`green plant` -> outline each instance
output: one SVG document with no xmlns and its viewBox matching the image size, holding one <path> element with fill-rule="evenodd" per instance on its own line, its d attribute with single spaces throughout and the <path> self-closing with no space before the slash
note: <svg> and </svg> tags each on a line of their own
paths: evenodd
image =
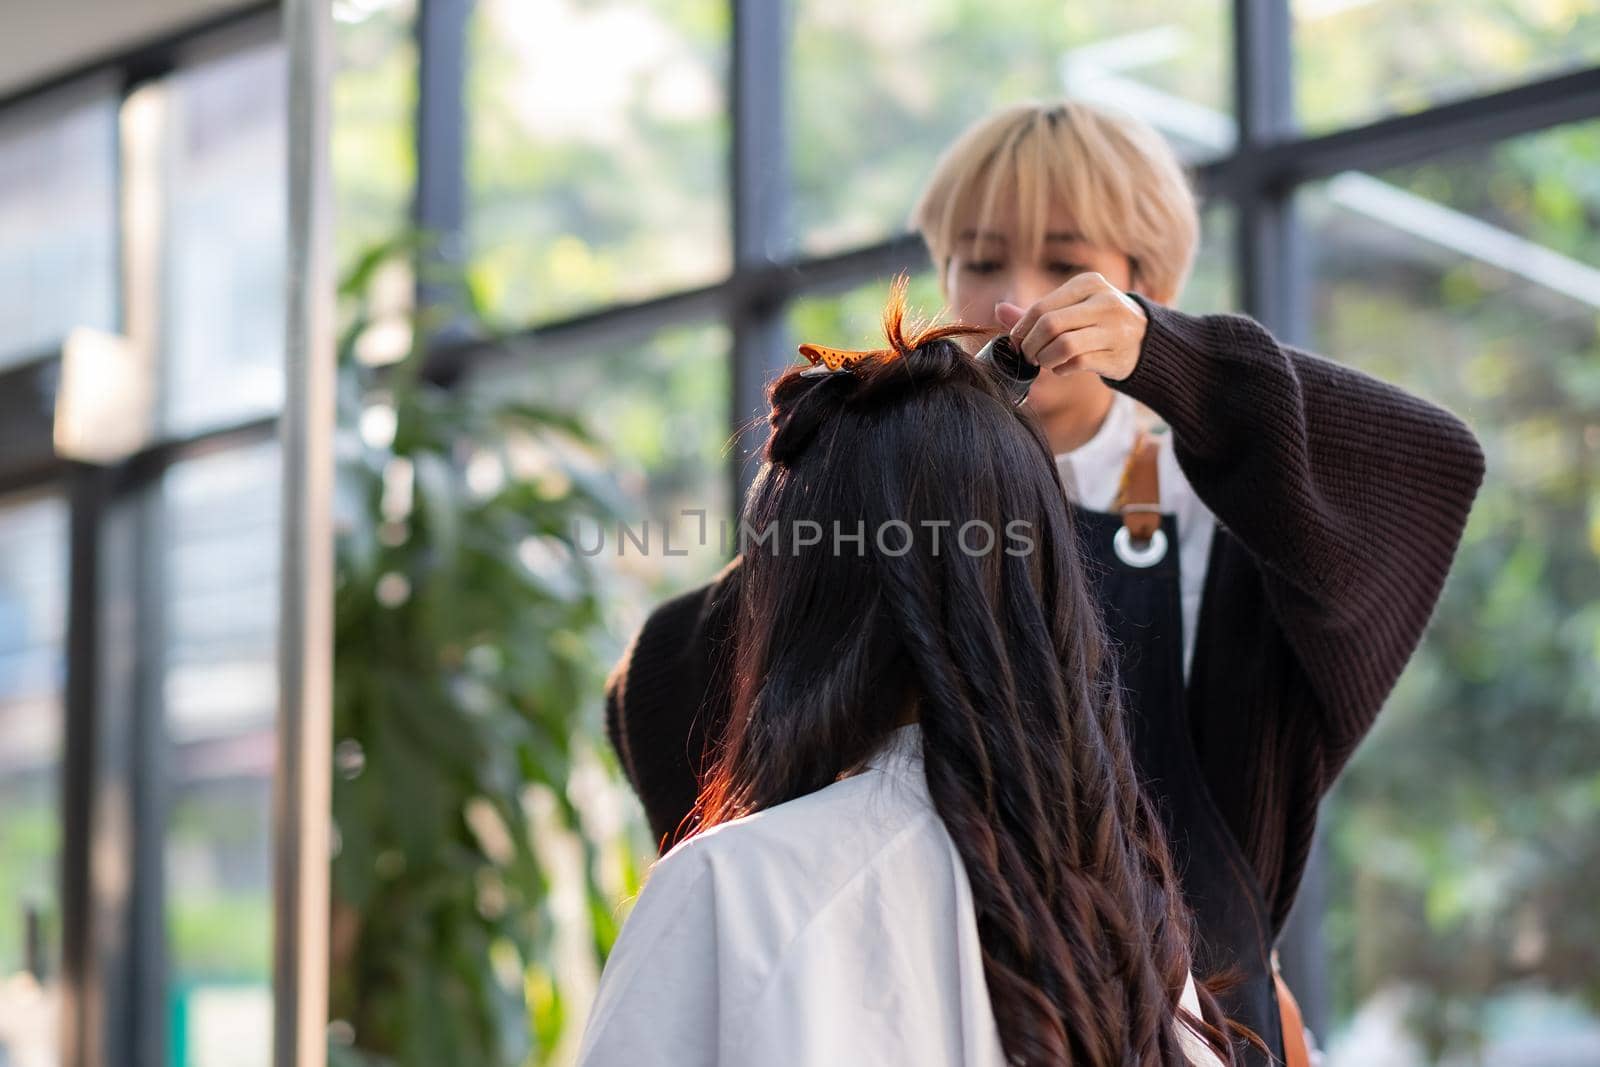
<svg viewBox="0 0 1600 1067">
<path fill-rule="evenodd" d="M 606 758 L 592 710 L 601 679 L 592 641 L 601 618 L 594 562 L 573 550 L 574 523 L 614 515 L 618 501 L 582 424 L 560 411 L 430 385 L 419 373 L 425 353 L 419 339 L 397 364 L 373 368 L 356 356 L 374 330 L 422 339 L 438 324 L 433 311 L 386 313 L 375 296 L 383 271 L 417 263 L 420 241 L 403 239 L 362 256 L 341 287 L 346 323 L 341 337 L 336 620 L 333 908 L 331 938 L 331 1051 L 335 1063 L 498 1065 L 546 1062 L 569 1021 L 552 900 L 564 880 L 579 883 L 590 928 L 581 949 L 600 961 L 616 933 L 610 914 L 617 887 L 597 884 L 602 855 L 630 886 L 638 884 L 628 841 L 596 838 L 569 795 L 575 773 Z M 581 854 L 581 862 L 561 862 L 560 846 Z"/>
</svg>

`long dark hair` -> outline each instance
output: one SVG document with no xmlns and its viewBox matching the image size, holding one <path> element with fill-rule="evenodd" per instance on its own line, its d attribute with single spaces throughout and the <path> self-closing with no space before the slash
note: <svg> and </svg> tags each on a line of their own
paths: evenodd
<svg viewBox="0 0 1600 1067">
<path fill-rule="evenodd" d="M 1187 1063 L 1173 1022 L 1190 968 L 1190 923 L 1156 813 L 1138 783 L 1122 721 L 1114 663 L 1080 562 L 1065 493 L 1047 442 L 1031 417 L 1009 404 L 993 374 L 953 340 L 982 330 L 963 323 L 906 331 L 904 278 L 897 280 L 883 318 L 889 347 L 841 373 L 807 375 L 792 367 L 769 386 L 771 432 L 762 467 L 745 501 L 734 706 L 690 821 L 692 832 L 817 791 L 872 756 L 909 707 L 920 719 L 925 771 L 931 798 L 961 856 L 971 885 L 991 1002 L 1007 1057 L 1019 1064 L 1174 1065 Z M 1182 1019 L 1231 1064 L 1229 1041 L 1212 1023 L 1182 1011 Z M 1213 995 L 1199 984 L 1204 1016 L 1223 1022 Z"/>
</svg>

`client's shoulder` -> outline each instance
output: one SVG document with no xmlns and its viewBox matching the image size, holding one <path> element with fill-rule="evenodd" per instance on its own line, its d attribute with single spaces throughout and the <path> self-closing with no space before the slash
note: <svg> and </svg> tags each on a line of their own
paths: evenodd
<svg viewBox="0 0 1600 1067">
<path fill-rule="evenodd" d="M 738 907 L 771 910 L 762 920 L 788 926 L 807 920 L 853 883 L 866 884 L 906 863 L 918 867 L 949 853 L 943 824 L 919 787 L 903 775 L 876 768 L 840 780 L 807 795 L 705 830 L 673 847 L 651 869 L 649 881 L 697 881 L 706 876 L 722 902 L 738 901 Z"/>
</svg>

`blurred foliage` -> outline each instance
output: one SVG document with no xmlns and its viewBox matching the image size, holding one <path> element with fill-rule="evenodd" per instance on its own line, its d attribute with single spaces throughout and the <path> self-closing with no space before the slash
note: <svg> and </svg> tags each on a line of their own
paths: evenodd
<svg viewBox="0 0 1600 1067">
<path fill-rule="evenodd" d="M 531 9 L 513 0 L 482 0 L 472 16 L 468 72 L 468 252 L 471 280 L 489 322 L 516 327 L 569 315 L 601 304 L 636 299 L 718 280 L 731 265 L 726 166 L 729 132 L 724 88 L 730 28 L 729 5 L 719 0 L 652 0 L 624 3 L 548 3 Z"/>
<path fill-rule="evenodd" d="M 271 990 L 271 784 L 269 776 L 241 778 L 224 782 L 183 782 L 176 785 L 168 808 L 165 838 L 167 965 L 174 994 L 181 988 L 222 983 L 248 984 L 266 994 Z"/>
<path fill-rule="evenodd" d="M 332 82 L 330 105 L 336 134 L 330 140 L 338 223 L 335 230 L 336 252 L 341 271 L 349 270 L 372 247 L 406 229 L 416 172 L 413 121 L 417 97 L 417 56 L 412 27 L 416 0 L 375 3 L 370 0 L 334 0 L 336 72 Z"/>
<path fill-rule="evenodd" d="M 1224 49 L 1227 5 L 1217 0 L 1083 0 L 1065 4 L 1052 0 L 941 0 L 935 3 L 871 5 L 842 0 L 795 0 L 791 81 L 787 91 L 797 244 L 808 252 L 829 253 L 904 232 L 915 198 L 939 154 L 962 129 L 1000 105 L 1061 96 L 1065 78 L 1110 64 L 1139 63 L 1140 81 L 1226 113 L 1232 84 Z M 1094 56 L 1094 46 L 1112 37 L 1137 40 L 1132 54 Z"/>
<path fill-rule="evenodd" d="M 381 274 L 396 265 L 411 277 L 415 242 L 379 246 L 357 263 L 342 287 L 346 321 L 341 342 L 334 726 L 335 738 L 332 984 L 333 1051 L 339 1062 L 504 1065 L 546 1062 L 566 1033 L 570 985 L 583 957 L 595 968 L 617 933 L 612 903 L 638 886 L 633 843 L 580 811 L 584 782 L 604 773 L 607 757 L 592 710 L 602 668 L 591 649 L 600 612 L 592 563 L 573 549 L 574 522 L 614 515 L 620 502 L 581 422 L 554 407 L 434 387 L 420 376 L 424 339 L 441 324 L 437 313 L 383 309 Z M 398 314 L 413 341 L 399 363 L 374 368 L 365 336 L 393 334 Z"/>
<path fill-rule="evenodd" d="M 1392 0 L 1355 4 L 1340 0 L 1296 0 L 1293 41 L 1297 114 L 1308 129 L 1318 131 L 1370 121 L 1564 72 L 1600 62 L 1600 8 L 1590 0 Z"/>
<path fill-rule="evenodd" d="M 272 901 L 259 887 L 229 892 L 209 892 L 202 899 L 191 895 L 169 905 L 167 937 L 174 986 L 192 983 L 210 986 L 229 981 L 247 982 L 252 989 L 270 990 L 272 967 L 271 953 Z"/>
<path fill-rule="evenodd" d="M 474 14 L 469 81 L 470 274 L 490 322 L 518 327 L 715 281 L 729 268 L 727 161 L 728 7 L 708 0 L 546 5 L 531 12 L 506 0 L 486 0 Z M 1105 38 L 1162 27 L 1144 46 L 1141 73 L 1153 85 L 1226 110 L 1229 91 L 1220 0 L 1174 6 L 1161 0 L 1059 4 L 1049 0 L 874 6 L 827 0 L 801 0 L 792 11 L 789 174 L 773 170 L 757 180 L 790 188 L 793 198 L 792 233 L 767 250 L 770 255 L 834 251 L 904 231 L 913 198 L 938 152 L 960 129 L 998 103 L 1060 93 L 1065 55 Z M 603 80 L 582 64 L 595 55 L 607 56 Z"/>
<path fill-rule="evenodd" d="M 648 523 L 656 537 L 648 554 L 621 545 L 614 526 L 604 532 L 604 603 L 628 612 L 703 581 L 733 555 L 722 548 L 719 524 L 732 521 L 732 488 L 727 473 L 732 446 L 728 414 L 731 342 L 727 329 L 718 323 L 691 323 L 659 330 L 637 340 L 585 350 L 580 357 L 551 357 L 531 345 L 493 367 L 480 369 L 462 387 L 486 394 L 534 400 L 565 410 L 596 411 L 591 428 L 626 499 L 615 521 L 641 532 Z M 635 613 L 607 619 L 612 636 L 628 637 L 640 620 Z M 659 529 L 669 531 L 671 555 L 662 552 Z M 702 540 L 699 519 L 684 513 L 705 511 L 706 531 Z M 585 543 L 595 545 L 597 532 L 585 528 Z"/>
<path fill-rule="evenodd" d="M 21 972 L 27 963 L 27 917 L 31 912 L 40 924 L 45 967 L 52 973 L 59 963 L 60 904 L 54 877 L 60 853 L 60 828 L 57 783 L 52 775 L 37 775 L 33 781 L 5 781 L 0 793 L 0 885 L 0 975 Z"/>
<path fill-rule="evenodd" d="M 797 342 L 813 342 L 838 347 L 867 349 L 881 346 L 884 342 L 882 322 L 884 303 L 891 279 L 885 278 L 858 286 L 838 295 L 813 295 L 798 299 L 789 307 L 789 328 Z M 923 320 L 935 317 L 943 308 L 934 273 L 926 270 L 911 276 L 907 294 L 907 307 Z"/>
<path fill-rule="evenodd" d="M 1438 612 L 1420 651 L 1330 803 L 1334 890 L 1325 929 L 1335 961 L 1339 1016 L 1347 1016 L 1384 990 L 1403 986 L 1411 994 L 1413 1030 L 1430 1061 L 1479 1051 L 1520 1024 L 1490 1009 L 1530 992 L 1573 1003 L 1575 1015 L 1600 1016 L 1600 910 L 1594 905 L 1600 863 L 1600 328 L 1598 310 L 1491 266 L 1421 244 L 1395 245 L 1392 232 L 1320 202 L 1314 189 L 1305 204 L 1319 234 L 1317 342 L 1322 349 L 1445 404 L 1467 419 L 1484 444 L 1490 469 Z M 1600 145 L 1600 123 L 1590 121 L 1381 175 L 1385 181 L 1574 257 L 1573 274 L 1600 264 L 1600 189 L 1590 172 Z"/>
</svg>

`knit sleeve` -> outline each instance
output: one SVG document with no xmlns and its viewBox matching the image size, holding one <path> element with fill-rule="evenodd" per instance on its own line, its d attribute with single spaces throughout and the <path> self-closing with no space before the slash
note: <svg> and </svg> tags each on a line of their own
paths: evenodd
<svg viewBox="0 0 1600 1067">
<path fill-rule="evenodd" d="M 1255 560 L 1263 575 L 1267 605 L 1311 685 L 1328 772 L 1336 771 L 1364 735 L 1416 646 L 1434 608 L 1484 473 L 1484 457 L 1472 432 L 1455 416 L 1388 383 L 1276 341 L 1255 321 L 1238 315 L 1193 316 L 1137 298 L 1150 319 L 1139 361 L 1129 378 L 1111 385 L 1149 405 L 1172 426 L 1176 457 L 1198 495 Z"/>
<path fill-rule="evenodd" d="M 629 670 L 637 645 L 637 633 L 608 675 L 604 687 L 604 723 L 606 735 L 615 753 L 626 778 L 637 794 L 640 788 L 638 773 L 634 766 L 624 727 L 623 707 L 627 700 L 627 683 Z"/>
</svg>

